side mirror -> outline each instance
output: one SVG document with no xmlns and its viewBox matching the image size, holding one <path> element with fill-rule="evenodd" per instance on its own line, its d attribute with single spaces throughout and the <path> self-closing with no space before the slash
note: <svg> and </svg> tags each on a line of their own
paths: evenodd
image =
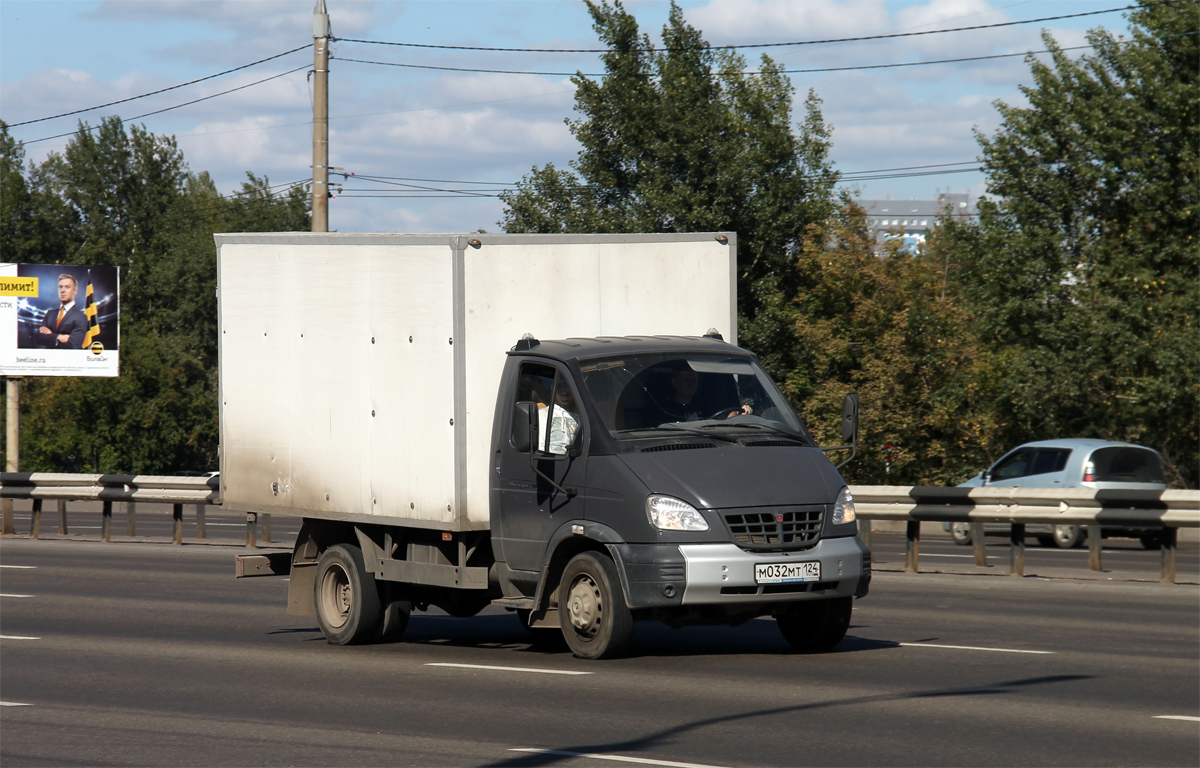
<svg viewBox="0 0 1200 768">
<path fill-rule="evenodd" d="M 842 432 L 844 444 L 856 444 L 858 427 L 858 415 L 859 399 L 856 393 L 852 392 L 845 395 L 843 403 Z"/>
<path fill-rule="evenodd" d="M 539 441 L 538 409 L 536 403 L 529 401 L 515 403 L 512 421 L 512 442 L 517 451 L 521 453 L 529 453 L 532 446 L 537 445 Z"/>
<path fill-rule="evenodd" d="M 982 485 L 987 485 L 991 480 L 991 474 L 990 470 L 983 470 L 980 474 Z"/>
</svg>

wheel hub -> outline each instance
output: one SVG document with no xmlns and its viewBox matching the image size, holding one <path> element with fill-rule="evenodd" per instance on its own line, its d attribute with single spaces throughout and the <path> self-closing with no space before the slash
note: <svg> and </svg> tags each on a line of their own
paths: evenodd
<svg viewBox="0 0 1200 768">
<path fill-rule="evenodd" d="M 572 626 L 581 634 L 589 636 L 594 635 L 599 624 L 601 615 L 600 593 L 594 581 L 585 576 L 578 579 L 572 586 L 568 595 L 567 608 Z"/>
</svg>

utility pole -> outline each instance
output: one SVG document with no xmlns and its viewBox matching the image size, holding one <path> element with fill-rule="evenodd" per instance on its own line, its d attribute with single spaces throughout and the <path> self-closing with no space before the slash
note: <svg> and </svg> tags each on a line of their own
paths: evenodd
<svg viewBox="0 0 1200 768">
<path fill-rule="evenodd" d="M 328 232 L 329 171 L 328 164 L 328 72 L 330 25 L 325 0 L 316 0 L 313 21 L 314 53 L 313 104 L 313 143 L 312 232 Z"/>
<path fill-rule="evenodd" d="M 19 407 L 20 377 L 6 377 L 6 461 L 5 472 L 17 472 L 19 468 Z M 15 533 L 13 499 L 5 498 L 2 502 L 2 521 L 0 521 L 0 533 L 11 535 Z"/>
</svg>

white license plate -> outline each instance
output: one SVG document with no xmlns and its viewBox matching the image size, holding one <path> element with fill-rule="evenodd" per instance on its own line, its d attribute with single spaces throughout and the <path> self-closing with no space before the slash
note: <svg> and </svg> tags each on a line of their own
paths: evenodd
<svg viewBox="0 0 1200 768">
<path fill-rule="evenodd" d="M 757 584 L 773 584 L 820 581 L 820 562 L 799 562 L 798 563 L 774 564 L 755 564 L 755 579 Z"/>
</svg>

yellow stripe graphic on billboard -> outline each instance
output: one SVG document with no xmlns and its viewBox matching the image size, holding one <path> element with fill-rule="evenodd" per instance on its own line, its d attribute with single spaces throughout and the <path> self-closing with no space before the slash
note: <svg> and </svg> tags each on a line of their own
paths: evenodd
<svg viewBox="0 0 1200 768">
<path fill-rule="evenodd" d="M 92 280 L 90 270 L 88 270 L 88 281 L 86 291 L 86 301 L 84 313 L 88 320 L 89 326 L 82 344 L 82 348 L 86 349 L 90 347 L 95 337 L 99 335 L 101 330 L 98 320 L 98 308 L 94 301 Z"/>
<path fill-rule="evenodd" d="M 39 290 L 39 278 L 35 277 L 0 277 L 0 295 L 7 296 L 28 297 L 37 298 Z"/>
</svg>

